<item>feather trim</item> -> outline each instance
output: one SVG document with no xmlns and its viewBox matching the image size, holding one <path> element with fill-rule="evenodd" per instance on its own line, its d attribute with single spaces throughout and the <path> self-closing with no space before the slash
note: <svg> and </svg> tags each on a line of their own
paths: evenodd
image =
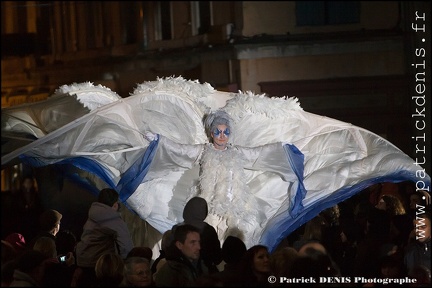
<svg viewBox="0 0 432 288">
<path fill-rule="evenodd" d="M 100 85 L 95 86 L 90 82 L 85 82 L 81 83 L 74 83 L 70 85 L 63 85 L 58 88 L 51 97 L 55 97 L 64 94 L 68 94 L 74 97 L 88 109 L 93 110 L 103 106 L 121 99 L 119 95 L 108 88 L 99 84 Z"/>
<path fill-rule="evenodd" d="M 171 77 L 161 78 L 158 77 L 156 81 L 147 81 L 140 84 L 136 87 L 131 95 L 142 94 L 151 92 L 156 93 L 156 92 L 161 93 L 166 92 L 175 95 L 175 96 L 184 98 L 184 100 L 194 105 L 198 105 L 201 110 L 205 112 L 211 109 L 204 103 L 207 101 L 203 100 L 210 95 L 216 92 L 216 91 L 210 84 L 206 83 L 202 84 L 197 81 L 199 80 L 187 80 L 181 77 L 175 77 Z"/>
<path fill-rule="evenodd" d="M 270 119 L 274 119 L 286 117 L 286 115 L 289 111 L 296 110 L 303 110 L 300 105 L 297 97 L 268 97 L 264 94 L 256 95 L 251 92 L 239 92 L 237 95 L 228 101 L 224 109 L 228 114 L 237 116 L 237 120 L 244 117 L 241 115 L 252 114 L 259 115 Z"/>
</svg>

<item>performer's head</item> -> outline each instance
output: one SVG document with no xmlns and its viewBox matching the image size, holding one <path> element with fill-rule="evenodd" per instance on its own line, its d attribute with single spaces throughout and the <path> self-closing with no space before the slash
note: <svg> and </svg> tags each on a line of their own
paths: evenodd
<svg viewBox="0 0 432 288">
<path fill-rule="evenodd" d="M 210 113 L 207 117 L 205 121 L 205 126 L 207 131 L 211 138 L 215 148 L 221 150 L 225 149 L 228 143 L 231 132 L 231 119 L 229 115 L 225 111 L 221 110 L 217 110 L 214 112 Z"/>
</svg>

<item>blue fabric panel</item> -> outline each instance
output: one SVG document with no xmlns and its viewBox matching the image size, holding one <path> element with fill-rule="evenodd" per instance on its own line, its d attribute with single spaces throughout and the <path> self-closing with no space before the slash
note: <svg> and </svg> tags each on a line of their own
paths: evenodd
<svg viewBox="0 0 432 288">
<path fill-rule="evenodd" d="M 124 202 L 134 193 L 136 189 L 142 182 L 148 172 L 151 163 L 156 153 L 159 141 L 159 136 L 157 139 L 153 140 L 149 145 L 145 151 L 143 156 L 137 159 L 133 165 L 124 173 L 116 188 L 120 195 L 120 201 Z"/>
</svg>

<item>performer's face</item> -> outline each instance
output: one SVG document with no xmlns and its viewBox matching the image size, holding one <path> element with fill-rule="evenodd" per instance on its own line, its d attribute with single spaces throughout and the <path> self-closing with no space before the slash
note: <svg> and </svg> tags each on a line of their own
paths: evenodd
<svg viewBox="0 0 432 288">
<path fill-rule="evenodd" d="M 228 142 L 229 137 L 230 133 L 230 129 L 225 125 L 221 124 L 223 125 L 219 125 L 212 131 L 211 135 L 213 139 L 214 148 L 222 150 L 225 149 Z"/>
</svg>

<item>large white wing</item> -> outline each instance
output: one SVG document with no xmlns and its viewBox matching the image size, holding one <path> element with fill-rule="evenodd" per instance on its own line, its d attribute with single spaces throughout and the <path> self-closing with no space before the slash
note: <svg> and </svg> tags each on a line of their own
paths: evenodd
<svg viewBox="0 0 432 288">
<path fill-rule="evenodd" d="M 101 85 L 94 86 L 90 81 L 83 83 L 74 83 L 70 85 L 64 85 L 60 87 L 47 99 L 43 101 L 15 106 L 6 108 L 2 108 L 1 118 L 2 144 L 2 165 L 12 160 L 25 150 L 17 150 L 17 149 L 49 134 L 85 115 L 96 108 L 121 99 L 119 95 L 108 88 Z"/>
<path fill-rule="evenodd" d="M 264 207 L 270 207 L 267 211 L 269 220 L 262 232 L 260 242 L 273 249 L 283 238 L 300 226 L 317 215 L 321 211 L 345 200 L 375 183 L 410 181 L 417 182 L 418 186 L 429 190 L 430 178 L 419 165 L 415 165 L 415 161 L 387 140 L 367 130 L 345 122 L 304 111 L 297 99 L 284 97 L 278 98 L 239 92 L 235 97 L 229 100 L 224 108 L 233 118 L 235 123 L 232 140 L 237 145 L 251 147 L 277 142 L 294 144 L 304 155 L 304 167 L 298 167 L 299 171 L 303 171 L 303 183 L 307 192 L 305 195 L 296 195 L 302 198 L 302 207 L 295 207 L 295 214 L 290 208 L 290 195 L 287 195 L 288 185 L 280 178 L 263 171 L 259 173 L 255 172 L 249 184 L 254 193 L 262 202 Z M 260 185 L 264 180 L 268 185 Z"/>
</svg>

